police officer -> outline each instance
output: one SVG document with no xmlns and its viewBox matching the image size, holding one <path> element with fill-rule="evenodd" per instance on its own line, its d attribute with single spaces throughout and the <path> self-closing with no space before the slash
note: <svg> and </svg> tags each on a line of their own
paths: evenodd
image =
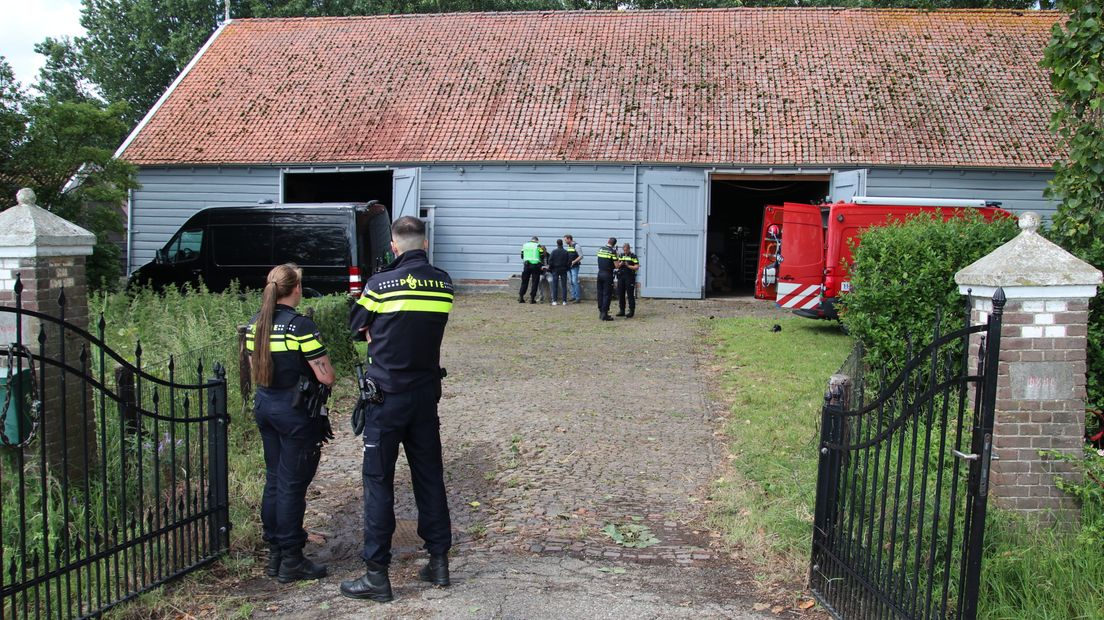
<svg viewBox="0 0 1104 620">
<path fill-rule="evenodd" d="M 304 395 L 299 388 L 302 377 L 327 385 L 334 384 L 334 372 L 317 326 L 311 319 L 294 311 L 302 297 L 301 270 L 292 263 L 273 267 L 267 276 L 260 310 L 250 321 L 246 337 L 253 383 L 257 386 L 254 401 L 254 414 L 262 440 L 265 463 L 265 481 L 261 509 L 263 536 L 269 547 L 269 561 L 265 573 L 283 583 L 326 577 L 327 570 L 304 557 L 303 549 L 308 536 L 303 528 L 306 491 L 315 474 L 319 461 L 324 429 L 319 420 L 310 418 L 306 409 Z"/>
<path fill-rule="evenodd" d="M 530 303 L 536 304 L 536 295 L 541 281 L 542 263 L 538 236 L 533 236 L 530 241 L 522 245 L 521 256 L 523 263 L 523 270 L 521 278 L 521 285 L 519 291 L 519 303 L 524 303 L 526 289 L 530 288 Z"/>
<path fill-rule="evenodd" d="M 598 271 L 597 278 L 597 289 L 598 307 L 601 321 L 612 321 L 613 319 L 608 313 L 611 302 L 614 276 L 614 271 L 620 267 L 615 248 L 616 244 L 616 239 L 612 237 L 608 239 L 607 245 L 600 248 L 596 254 Z"/>
<path fill-rule="evenodd" d="M 385 602 L 393 600 L 388 572 L 395 523 L 393 482 L 399 445 L 403 446 L 410 468 L 418 515 L 418 533 L 431 557 L 418 574 L 421 579 L 443 587 L 450 584 L 447 554 L 452 544 L 450 515 L 446 500 L 437 407 L 441 394 L 440 346 L 453 301 L 453 284 L 448 274 L 428 263 L 425 223 L 406 215 L 393 222 L 391 247 L 397 258 L 382 271 L 370 277 L 350 315 L 350 329 L 369 341 L 366 375 L 378 384 L 383 400 L 367 407 L 363 432 L 364 540 L 362 556 L 368 570 L 362 578 L 341 583 L 340 592 L 347 597 Z"/>
<path fill-rule="evenodd" d="M 631 252 L 630 243 L 624 243 L 618 258 L 620 262 L 620 267 L 617 272 L 619 312 L 616 316 L 630 318 L 635 315 L 636 295 L 635 291 L 636 283 L 636 274 L 639 267 L 639 261 L 636 255 Z M 626 314 L 626 297 L 628 304 L 628 311 Z"/>
<path fill-rule="evenodd" d="M 581 289 L 579 279 L 579 273 L 582 260 L 582 252 L 570 234 L 565 234 L 563 238 L 564 242 L 565 248 L 570 258 L 569 268 L 567 272 L 569 285 L 573 303 L 580 303 L 581 297 Z"/>
</svg>

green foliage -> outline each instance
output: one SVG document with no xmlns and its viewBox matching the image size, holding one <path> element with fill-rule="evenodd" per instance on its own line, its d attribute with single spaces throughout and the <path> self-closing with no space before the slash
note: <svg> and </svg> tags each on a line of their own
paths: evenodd
<svg viewBox="0 0 1104 620">
<path fill-rule="evenodd" d="M 661 542 L 654 535 L 648 527 L 636 522 L 630 523 L 607 523 L 601 531 L 617 544 L 627 548 L 646 548 Z M 641 517 L 633 517 L 632 521 L 640 521 Z"/>
<path fill-rule="evenodd" d="M 1098 549 L 1104 546 L 1104 450 L 1097 450 L 1086 446 L 1081 457 L 1051 451 L 1046 454 L 1051 458 L 1071 463 L 1081 478 L 1077 479 L 1059 476 L 1054 479 L 1059 488 L 1078 500 L 1082 510 L 1080 539 L 1087 547 Z"/>
<path fill-rule="evenodd" d="M 359 358 L 350 334 L 348 324 L 350 307 L 352 299 L 344 295 L 332 295 L 304 300 L 298 310 L 306 315 L 310 308 L 312 318 L 319 327 L 322 340 L 326 347 L 331 361 L 339 375 L 351 375 L 355 364 Z"/>
<path fill-rule="evenodd" d="M 964 301 L 953 279 L 956 272 L 989 253 L 1016 235 L 1016 222 L 1008 217 L 989 222 L 975 214 L 945 221 L 926 213 L 902 223 L 872 228 L 863 234 L 861 243 L 855 251 L 855 261 L 851 268 L 852 292 L 842 296 L 839 303 L 841 319 L 849 332 L 866 346 L 868 359 L 892 367 L 905 361 L 906 336 L 911 337 L 915 346 L 923 346 L 931 341 L 938 310 L 942 311 L 943 331 L 962 326 L 964 319 Z"/>
<path fill-rule="evenodd" d="M 1104 599 L 1100 595 L 1100 584 L 1104 582 L 1104 556 L 1100 552 L 1099 538 L 1095 545 L 1085 545 L 1080 538 L 1060 528 L 1041 527 L 1038 523 L 1012 513 L 996 510 L 990 500 L 986 529 L 978 614 L 980 620 L 1015 620 L 1028 618 L 1036 620 L 1104 619 Z"/>
<path fill-rule="evenodd" d="M 97 238 L 93 254 L 85 264 L 89 283 L 94 288 L 114 286 L 119 276 L 119 252 L 110 237 L 123 231 L 120 206 L 124 203 L 129 189 L 137 188 L 135 167 L 113 157 L 114 151 L 128 129 L 122 118 L 126 109 L 124 104 L 107 105 L 87 95 L 74 73 L 64 67 L 74 62 L 73 50 L 68 43 L 49 40 L 38 49 L 52 53 L 39 86 L 44 94 L 29 97 L 14 79 L 6 62 L 0 62 L 0 210 L 12 206 L 18 190 L 27 186 L 35 191 L 38 205 L 93 232 Z"/>
<path fill-rule="evenodd" d="M 1098 0 L 1068 0 L 1060 3 L 1060 8 L 1069 12 L 1068 20 L 1055 24 L 1042 64 L 1051 70 L 1051 82 L 1059 104 L 1051 120 L 1051 129 L 1056 132 L 1068 156 L 1055 164 L 1055 176 L 1049 187 L 1049 195 L 1061 200 L 1048 235 L 1067 250 L 1098 268 L 1104 268 L 1104 238 L 1098 234 L 1104 227 L 1104 5 Z M 1088 402 L 1097 406 L 1104 404 L 1104 301 L 1099 295 L 1091 301 L 1088 340 Z"/>
<path fill-rule="evenodd" d="M 215 29 L 222 13 L 222 0 L 83 0 L 81 24 L 86 30 L 86 36 L 77 39 L 86 68 L 86 77 L 95 83 L 106 100 L 128 104 L 127 121 L 131 126 L 152 106 Z"/>
</svg>

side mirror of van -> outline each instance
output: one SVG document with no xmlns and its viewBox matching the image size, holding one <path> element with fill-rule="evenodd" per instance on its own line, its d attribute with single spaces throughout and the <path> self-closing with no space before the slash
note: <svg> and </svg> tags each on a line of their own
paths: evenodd
<svg viewBox="0 0 1104 620">
<path fill-rule="evenodd" d="M 155 264 L 162 264 L 166 263 L 166 255 L 164 249 L 158 249 L 155 253 L 155 258 L 154 260 Z"/>
</svg>

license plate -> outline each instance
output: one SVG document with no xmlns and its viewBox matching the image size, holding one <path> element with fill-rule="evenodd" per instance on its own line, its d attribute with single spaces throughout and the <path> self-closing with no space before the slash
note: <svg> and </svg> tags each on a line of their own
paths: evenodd
<svg viewBox="0 0 1104 620">
<path fill-rule="evenodd" d="M 850 282 L 846 281 L 841 283 L 841 291 L 844 292 L 849 292 L 851 288 Z"/>
</svg>

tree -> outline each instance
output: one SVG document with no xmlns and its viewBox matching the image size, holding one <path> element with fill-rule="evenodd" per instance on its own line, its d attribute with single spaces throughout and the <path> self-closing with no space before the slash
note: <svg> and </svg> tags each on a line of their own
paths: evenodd
<svg viewBox="0 0 1104 620">
<path fill-rule="evenodd" d="M 1051 82 L 1059 105 L 1051 120 L 1051 127 L 1067 152 L 1067 157 L 1055 164 L 1055 176 L 1048 189 L 1051 196 L 1059 199 L 1060 203 L 1049 233 L 1056 243 L 1098 268 L 1104 268 L 1104 241 L 1099 231 L 1104 230 L 1104 5 L 1098 0 L 1062 0 L 1059 8 L 1069 12 L 1068 21 L 1055 25 L 1042 64 L 1051 70 Z M 1104 301 L 1099 295 L 1091 301 L 1088 340 L 1088 402 L 1094 406 L 1104 406 Z"/>
<path fill-rule="evenodd" d="M 12 206 L 17 189 L 28 186 L 36 192 L 39 204 L 57 215 L 84 227 L 97 235 L 97 243 L 86 265 L 89 282 L 93 287 L 111 286 L 119 275 L 118 248 L 110 240 L 111 234 L 122 230 L 119 206 L 124 203 L 129 189 L 137 188 L 135 167 L 113 157 L 114 151 L 130 126 L 125 120 L 126 103 L 108 105 L 98 100 L 85 98 L 61 72 L 54 75 L 48 66 L 43 75 L 53 75 L 39 83 L 41 95 L 31 98 L 19 87 L 6 60 L 0 57 L 0 166 L 0 209 Z M 61 96 L 72 96 L 71 100 L 61 100 Z"/>
<path fill-rule="evenodd" d="M 40 70 L 36 88 L 43 96 L 56 101 L 94 101 L 96 97 L 84 76 L 86 72 L 80 51 L 74 41 L 67 37 L 59 39 L 48 38 L 34 46 L 35 52 L 47 57 L 45 64 Z"/>
<path fill-rule="evenodd" d="M 123 101 L 129 105 L 128 120 L 133 124 L 152 106 L 217 27 L 222 14 L 222 0 L 83 0 L 81 23 L 88 33 L 77 40 L 86 69 L 85 76 L 95 84 L 106 101 Z"/>
</svg>

